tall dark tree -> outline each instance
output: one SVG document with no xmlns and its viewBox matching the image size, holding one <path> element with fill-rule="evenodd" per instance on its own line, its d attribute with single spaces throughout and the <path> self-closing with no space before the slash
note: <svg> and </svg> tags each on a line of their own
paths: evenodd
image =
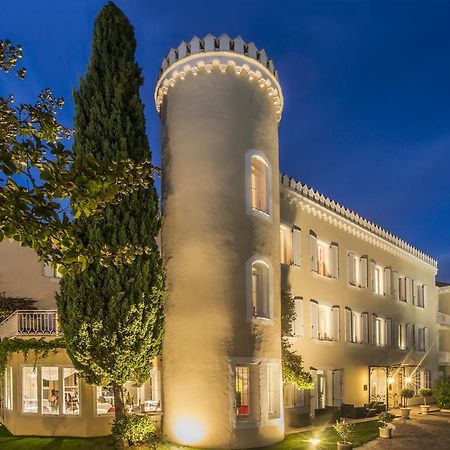
<svg viewBox="0 0 450 450">
<path fill-rule="evenodd" d="M 124 196 L 116 205 L 107 206 L 93 218 L 78 217 L 80 237 L 84 244 L 101 252 L 103 247 L 114 250 L 128 248 L 148 249 L 127 255 L 127 264 L 105 266 L 100 259 L 94 260 L 84 272 L 64 275 L 57 299 L 61 322 L 68 352 L 76 368 L 80 370 L 88 382 L 103 386 L 112 385 L 115 399 L 116 419 L 125 415 L 123 384 L 127 381 L 142 382 L 149 377 L 153 357 L 160 354 L 163 328 L 164 272 L 156 241 L 160 228 L 160 220 L 157 195 L 152 179 L 150 184 Z M 133 28 L 124 14 L 110 1 L 102 8 L 95 21 L 91 56 L 86 76 L 81 80 L 78 92 L 74 93 L 75 107 L 74 166 L 86 164 L 86 155 L 92 154 L 105 168 L 113 162 L 129 158 L 137 163 L 149 159 L 150 151 L 146 135 L 143 105 L 138 94 L 143 80 L 134 56 L 136 44 Z"/>
</svg>

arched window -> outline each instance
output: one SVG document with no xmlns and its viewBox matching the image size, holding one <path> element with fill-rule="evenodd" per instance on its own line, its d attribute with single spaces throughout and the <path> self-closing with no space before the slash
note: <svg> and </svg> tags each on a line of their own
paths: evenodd
<svg viewBox="0 0 450 450">
<path fill-rule="evenodd" d="M 270 218 L 271 214 L 272 204 L 271 192 L 272 186 L 272 171 L 269 161 L 263 153 L 257 150 L 249 150 L 246 155 L 246 186 L 247 212 L 261 216 L 265 218 Z"/>
<path fill-rule="evenodd" d="M 258 317 L 270 319 L 271 318 L 270 297 L 270 268 L 264 261 L 253 261 L 251 268 L 251 291 L 252 311 L 253 317 Z"/>
</svg>

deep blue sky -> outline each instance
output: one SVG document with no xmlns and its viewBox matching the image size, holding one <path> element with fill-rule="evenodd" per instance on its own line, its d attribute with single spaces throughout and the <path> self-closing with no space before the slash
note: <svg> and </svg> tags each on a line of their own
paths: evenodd
<svg viewBox="0 0 450 450">
<path fill-rule="evenodd" d="M 170 48 L 194 35 L 227 33 L 233 37 L 240 34 L 248 41 L 253 40 L 260 49 L 264 47 L 277 66 L 285 97 L 285 107 L 280 128 L 280 169 L 358 212 L 437 258 L 440 265 L 439 279 L 450 281 L 450 2 L 440 1 L 346 1 L 243 0 L 223 2 L 187 1 L 116 0 L 116 4 L 121 7 L 135 27 L 138 44 L 137 58 L 144 71 L 145 82 L 141 95 L 146 106 L 149 135 L 155 163 L 159 164 L 159 124 L 153 101 L 153 89 L 160 62 Z M 8 38 L 23 45 L 25 50 L 24 64 L 28 69 L 26 82 L 0 76 L 0 96 L 15 91 L 18 100 L 32 101 L 42 88 L 51 87 L 56 94 L 67 99 L 60 119 L 71 126 L 73 113 L 72 90 L 85 72 L 89 56 L 93 19 L 104 2 L 96 0 L 0 0 L 0 38 Z"/>
</svg>

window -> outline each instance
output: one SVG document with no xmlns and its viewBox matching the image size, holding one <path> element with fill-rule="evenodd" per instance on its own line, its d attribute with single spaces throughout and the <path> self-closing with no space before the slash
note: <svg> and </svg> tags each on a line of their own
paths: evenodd
<svg viewBox="0 0 450 450">
<path fill-rule="evenodd" d="M 339 306 L 330 307 L 326 305 L 319 305 L 315 300 L 311 300 L 311 313 L 312 333 L 312 337 L 321 340 L 339 340 Z"/>
<path fill-rule="evenodd" d="M 22 367 L 22 412 L 27 413 L 38 413 L 38 395 L 37 372 L 37 368 L 29 367 Z"/>
<path fill-rule="evenodd" d="M 252 263 L 251 270 L 252 270 L 251 275 L 252 278 L 251 287 L 252 311 L 253 317 L 267 318 L 268 320 L 271 316 L 270 305 L 270 270 L 268 265 L 262 261 L 256 261 Z"/>
<path fill-rule="evenodd" d="M 98 415 L 109 414 L 114 414 L 115 411 L 114 406 L 114 395 L 113 390 L 111 386 L 104 387 L 96 386 L 96 412 Z"/>
<path fill-rule="evenodd" d="M 368 286 L 368 257 L 363 255 L 360 259 L 360 287 L 363 288 L 367 288 Z"/>
<path fill-rule="evenodd" d="M 75 415 L 79 414 L 79 373 L 73 368 L 63 368 L 63 395 L 64 401 L 63 405 L 64 409 L 63 413 L 67 415 Z"/>
<path fill-rule="evenodd" d="M 405 302 L 407 301 L 406 292 L 406 277 L 399 275 L 398 278 L 398 285 L 399 301 Z"/>
<path fill-rule="evenodd" d="M 413 281 L 413 304 L 416 306 L 423 308 L 425 307 L 426 295 L 426 286 L 423 284 L 419 282 L 415 281 Z"/>
<path fill-rule="evenodd" d="M 4 376 L 5 384 L 5 405 L 6 409 L 11 410 L 13 409 L 13 386 L 12 367 L 7 367 L 5 370 L 5 378 Z"/>
<path fill-rule="evenodd" d="M 287 408 L 291 408 L 295 407 L 304 406 L 305 402 L 304 395 L 304 391 L 298 389 L 291 383 L 283 383 L 284 393 L 284 406 Z"/>
<path fill-rule="evenodd" d="M 370 262 L 371 276 L 371 290 L 375 293 L 381 295 L 382 295 L 384 290 L 383 287 L 383 271 L 382 267 L 375 265 L 377 264 L 373 261 Z"/>
<path fill-rule="evenodd" d="M 428 330 L 424 327 L 416 327 L 416 332 L 417 336 L 416 341 L 416 350 L 419 351 L 426 351 L 427 347 L 427 336 Z"/>
<path fill-rule="evenodd" d="M 300 241 L 301 232 L 299 228 L 295 227 L 291 228 L 285 225 L 280 225 L 280 259 L 282 264 L 301 266 Z"/>
<path fill-rule="evenodd" d="M 384 336 L 383 323 L 382 319 L 378 318 L 377 316 L 373 315 L 373 334 L 374 338 L 373 339 L 373 343 L 378 346 L 383 346 L 384 344 Z"/>
<path fill-rule="evenodd" d="M 268 412 L 269 418 L 278 418 L 280 415 L 280 366 L 273 364 L 268 364 Z"/>
<path fill-rule="evenodd" d="M 419 384 L 420 388 L 430 388 L 431 386 L 431 374 L 430 370 L 427 370 L 423 369 L 419 371 Z"/>
<path fill-rule="evenodd" d="M 312 270 L 323 276 L 328 277 L 338 278 L 339 274 L 338 244 L 334 243 L 330 244 L 324 241 L 318 239 L 316 234 L 310 229 L 310 243 L 311 265 L 311 270 Z"/>
<path fill-rule="evenodd" d="M 245 417 L 250 415 L 250 371 L 248 366 L 239 366 L 241 365 L 235 367 L 235 386 L 236 408 L 236 413 L 238 417 Z"/>
<path fill-rule="evenodd" d="M 404 328 L 400 322 L 396 320 L 394 322 L 394 347 L 398 349 L 404 349 L 403 334 L 403 328 Z"/>
<path fill-rule="evenodd" d="M 41 391 L 42 396 L 41 399 L 41 410 L 42 414 L 47 415 L 47 414 L 58 415 L 59 413 L 60 397 L 61 393 L 59 379 L 59 373 L 58 367 L 42 367 L 41 370 L 42 390 Z"/>
<path fill-rule="evenodd" d="M 392 294 L 391 289 L 391 284 L 392 272 L 390 267 L 386 267 L 385 269 L 384 267 L 384 295 L 389 296 L 393 295 Z"/>
<path fill-rule="evenodd" d="M 362 343 L 362 315 L 357 313 L 353 311 L 349 308 L 345 308 L 345 333 L 347 342 L 358 343 Z"/>
<path fill-rule="evenodd" d="M 411 350 L 413 346 L 413 327 L 411 324 L 407 323 L 405 326 L 406 343 L 405 348 L 407 350 Z"/>
<path fill-rule="evenodd" d="M 359 282 L 360 275 L 360 271 L 359 258 L 354 254 L 349 252 L 348 257 L 348 279 L 350 285 L 359 287 L 360 281 Z"/>
<path fill-rule="evenodd" d="M 268 160 L 264 154 L 257 150 L 249 150 L 246 155 L 245 159 L 246 171 L 246 195 L 247 213 L 255 214 L 267 219 L 271 217 L 272 203 L 271 193 L 272 185 L 272 171 Z"/>
<path fill-rule="evenodd" d="M 385 320 L 385 345 L 388 346 L 392 346 L 392 320 L 389 318 Z"/>
</svg>

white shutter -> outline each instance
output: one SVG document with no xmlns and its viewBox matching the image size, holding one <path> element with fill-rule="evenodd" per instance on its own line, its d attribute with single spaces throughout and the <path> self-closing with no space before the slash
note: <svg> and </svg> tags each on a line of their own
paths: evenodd
<svg viewBox="0 0 450 450">
<path fill-rule="evenodd" d="M 339 259 L 338 244 L 334 243 L 332 243 L 330 247 L 331 253 L 332 278 L 338 278 L 339 274 Z"/>
<path fill-rule="evenodd" d="M 365 345 L 366 344 L 368 343 L 369 335 L 369 328 L 368 317 L 368 313 L 362 313 L 361 316 L 361 321 L 362 337 L 362 341 Z"/>
<path fill-rule="evenodd" d="M 411 279 L 407 277 L 405 278 L 406 290 L 406 302 L 410 303 L 411 301 L 411 292 L 412 286 Z"/>
<path fill-rule="evenodd" d="M 429 347 L 429 331 L 428 327 L 427 327 L 423 329 L 424 337 L 424 350 L 427 351 L 428 351 Z"/>
<path fill-rule="evenodd" d="M 294 336 L 300 337 L 304 335 L 303 330 L 303 299 L 299 297 L 295 297 L 295 306 L 296 318 L 293 325 L 293 330 Z"/>
<path fill-rule="evenodd" d="M 299 228 L 294 226 L 292 230 L 292 235 L 293 257 L 293 264 L 297 266 L 301 266 L 301 231 Z"/>
<path fill-rule="evenodd" d="M 384 293 L 386 296 L 390 296 L 392 295 L 391 288 L 391 268 L 387 267 L 384 270 Z"/>
<path fill-rule="evenodd" d="M 375 292 L 375 262 L 372 260 L 371 260 L 369 265 L 370 269 L 369 271 L 370 275 L 370 287 L 371 291 Z"/>
<path fill-rule="evenodd" d="M 414 326 L 414 350 L 418 351 L 420 349 L 419 332 L 419 328 L 418 326 Z"/>
<path fill-rule="evenodd" d="M 352 311 L 346 307 L 345 312 L 345 337 L 347 342 L 351 342 L 352 340 Z"/>
<path fill-rule="evenodd" d="M 339 313 L 340 309 L 339 306 L 333 306 L 332 310 L 333 330 L 333 339 L 337 342 L 340 338 L 340 330 Z"/>
<path fill-rule="evenodd" d="M 367 256 L 364 256 L 360 258 L 360 274 L 361 278 L 360 283 L 362 288 L 367 288 L 368 286 L 368 261 Z"/>
<path fill-rule="evenodd" d="M 412 348 L 412 336 L 413 328 L 411 324 L 406 324 L 406 348 L 409 352 Z"/>
<path fill-rule="evenodd" d="M 417 305 L 418 303 L 418 284 L 417 280 L 413 280 L 412 283 L 412 303 L 413 305 Z"/>
<path fill-rule="evenodd" d="M 394 271 L 393 274 L 393 295 L 395 300 L 399 300 L 399 278 L 398 273 Z"/>
<path fill-rule="evenodd" d="M 333 406 L 341 407 L 342 403 L 342 386 L 343 382 L 342 377 L 342 370 L 333 370 Z"/>
<path fill-rule="evenodd" d="M 395 348 L 399 348 L 398 341 L 399 343 L 399 323 L 396 319 L 394 322 L 394 339 L 393 345 Z"/>
<path fill-rule="evenodd" d="M 350 253 L 348 255 L 347 268 L 348 266 L 348 282 L 352 285 L 356 285 L 356 276 L 354 264 L 354 258 L 355 258 L 354 254 Z"/>
<path fill-rule="evenodd" d="M 311 306 L 311 337 L 314 338 L 318 338 L 318 314 L 319 314 L 317 302 L 313 301 L 310 302 Z"/>
<path fill-rule="evenodd" d="M 318 272 L 318 254 L 317 241 L 317 237 L 311 229 L 310 234 L 310 250 L 311 270 L 317 272 Z"/>
<path fill-rule="evenodd" d="M 377 318 L 378 317 L 374 314 L 372 314 L 371 326 L 372 330 L 371 335 L 372 336 L 371 339 L 372 344 L 376 345 L 378 344 L 376 336 Z"/>
<path fill-rule="evenodd" d="M 54 278 L 55 276 L 55 269 L 50 264 L 44 263 L 43 266 L 43 274 L 45 277 Z"/>
<path fill-rule="evenodd" d="M 385 328 L 386 328 L 385 332 L 386 340 L 386 345 L 388 346 L 392 346 L 392 323 L 391 319 L 386 319 L 385 324 Z"/>
<path fill-rule="evenodd" d="M 427 303 L 427 287 L 428 286 L 424 285 L 422 287 L 422 293 L 423 299 L 422 306 L 425 307 L 426 307 Z"/>
</svg>

